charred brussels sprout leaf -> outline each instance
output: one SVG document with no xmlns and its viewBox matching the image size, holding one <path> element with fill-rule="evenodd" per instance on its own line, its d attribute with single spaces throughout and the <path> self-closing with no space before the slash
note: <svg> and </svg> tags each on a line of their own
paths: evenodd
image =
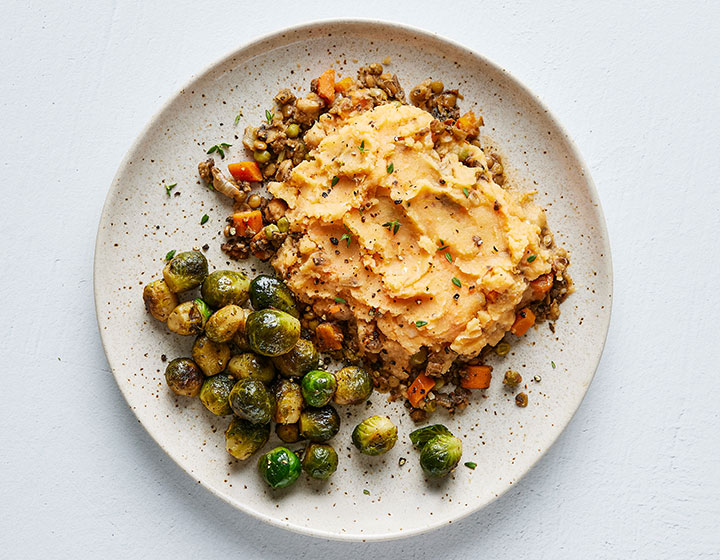
<svg viewBox="0 0 720 560">
<path fill-rule="evenodd" d="M 307 409 L 303 411 L 300 417 L 300 432 L 301 436 L 313 442 L 324 442 L 329 440 L 336 435 L 339 430 L 340 424 L 340 418 L 337 411 L 330 405 L 320 408 Z"/>
<path fill-rule="evenodd" d="M 314 370 L 307 373 L 302 380 L 302 395 L 309 406 L 322 407 L 330 402 L 336 389 L 336 382 L 335 378 L 331 373 L 320 370 Z"/>
<path fill-rule="evenodd" d="M 243 328 L 245 323 L 246 317 L 245 310 L 238 306 L 230 304 L 220 309 L 210 316 L 205 325 L 205 332 L 208 337 L 215 342 L 222 343 L 231 341 L 239 329 Z"/>
<path fill-rule="evenodd" d="M 206 376 L 212 376 L 224 371 L 227 364 L 230 358 L 231 353 L 228 345 L 214 342 L 205 335 L 201 335 L 196 339 L 192 349 L 192 356 L 194 361 L 202 370 Z"/>
<path fill-rule="evenodd" d="M 367 400 L 371 394 L 373 389 L 372 380 L 370 374 L 362 368 L 355 366 L 349 366 L 338 371 L 335 375 L 337 385 L 334 397 L 334 401 L 338 404 L 359 404 Z"/>
<path fill-rule="evenodd" d="M 304 339 L 299 339 L 294 347 L 287 353 L 273 358 L 273 362 L 278 370 L 286 377 L 301 377 L 309 371 L 318 367 L 319 363 L 319 353 L 311 341 Z"/>
<path fill-rule="evenodd" d="M 278 309 L 287 313 L 299 319 L 299 313 L 294 295 L 284 282 L 275 277 L 264 275 L 259 275 L 251 283 L 249 292 L 251 304 L 255 310 L 260 310 L 270 308 Z"/>
<path fill-rule="evenodd" d="M 170 290 L 176 293 L 186 291 L 201 285 L 208 275 L 208 263 L 204 255 L 197 251 L 188 251 L 176 254 L 163 270 L 164 279 Z"/>
<path fill-rule="evenodd" d="M 231 390 L 236 381 L 226 374 L 219 374 L 214 376 L 207 378 L 203 384 L 200 393 L 200 399 L 204 406 L 211 412 L 216 415 L 221 416 L 232 414 L 232 410 L 230 406 L 228 398 Z"/>
<path fill-rule="evenodd" d="M 420 452 L 420 463 L 423 470 L 428 476 L 435 477 L 441 477 L 446 475 L 452 471 L 458 464 L 462 455 L 462 442 L 456 437 L 446 434 L 440 434 L 435 436 L 425 443 Z"/>
<path fill-rule="evenodd" d="M 300 335 L 300 322 L 293 316 L 283 311 L 272 309 L 264 309 L 250 314 L 246 322 L 246 333 L 250 347 L 253 351 L 266 356 L 278 356 L 289 352 L 298 342 Z"/>
<path fill-rule="evenodd" d="M 266 424 L 271 421 L 274 411 L 275 405 L 273 396 L 270 394 L 263 383 L 255 379 L 242 379 L 235 384 L 230 393 L 229 398 L 229 402 L 232 409 L 235 414 L 240 417 L 246 419 L 254 424 Z"/>
<path fill-rule="evenodd" d="M 246 275 L 240 272 L 227 270 L 213 271 L 205 280 L 202 284 L 201 293 L 204 300 L 213 308 L 218 309 L 230 304 L 240 306 L 248 300 L 249 280 Z"/>
<path fill-rule="evenodd" d="M 274 394 L 276 401 L 276 407 L 274 419 L 277 423 L 284 424 L 293 424 L 299 421 L 303 405 L 303 399 L 300 386 L 296 383 L 286 379 L 281 379 L 275 385 L 274 390 Z"/>
<path fill-rule="evenodd" d="M 360 450 L 363 454 L 374 456 L 382 454 L 390 450 L 395 444 L 397 440 L 397 428 L 387 416 L 374 416 L 365 420 L 356 426 L 352 434 L 352 441 L 355 447 Z"/>
<path fill-rule="evenodd" d="M 281 440 L 286 443 L 295 443 L 301 440 L 298 423 L 291 424 L 276 424 L 275 429 L 276 434 L 279 438 Z"/>
<path fill-rule="evenodd" d="M 234 457 L 241 460 L 245 460 L 265 445 L 269 439 L 270 433 L 270 424 L 254 424 L 244 419 L 234 417 L 225 433 L 226 439 L 226 450 Z"/>
<path fill-rule="evenodd" d="M 275 371 L 273 365 L 267 358 L 248 352 L 235 356 L 233 356 L 228 364 L 227 369 L 228 373 L 238 380 L 248 378 L 256 379 L 266 384 L 271 382 L 275 377 Z"/>
<path fill-rule="evenodd" d="M 171 313 L 178 305 L 178 299 L 176 294 L 172 292 L 164 280 L 157 280 L 146 285 L 143 291 L 143 299 L 147 309 L 155 319 L 163 322 L 167 321 Z"/>
<path fill-rule="evenodd" d="M 416 448 L 421 449 L 429 440 L 438 435 L 452 435 L 448 428 L 440 424 L 436 424 L 423 427 L 413 431 L 409 435 L 411 442 Z"/>
<path fill-rule="evenodd" d="M 320 480 L 326 480 L 337 470 L 338 462 L 338 456 L 333 447 L 327 444 L 310 443 L 304 453 L 302 461 L 302 468 L 310 477 Z"/>
<path fill-rule="evenodd" d="M 165 377 L 168 385 L 175 394 L 192 397 L 197 396 L 200 392 L 205 378 L 202 372 L 195 362 L 188 358 L 178 358 L 171 361 L 168 365 L 165 372 Z"/>
<path fill-rule="evenodd" d="M 190 301 L 179 304 L 168 316 L 167 325 L 169 330 L 181 335 L 193 335 L 202 332 L 205 322 L 204 309 L 195 301 Z"/>
<path fill-rule="evenodd" d="M 295 483 L 299 476 L 301 471 L 301 464 L 299 458 L 291 451 L 284 447 L 277 447 L 259 458 L 258 463 L 258 469 L 263 479 L 271 488 L 285 488 Z"/>
</svg>

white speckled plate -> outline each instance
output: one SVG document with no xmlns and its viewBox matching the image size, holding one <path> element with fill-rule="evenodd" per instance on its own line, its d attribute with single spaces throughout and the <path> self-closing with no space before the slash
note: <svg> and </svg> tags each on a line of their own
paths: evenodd
<svg viewBox="0 0 720 560">
<path fill-rule="evenodd" d="M 244 512 L 278 526 L 311 535 L 348 540 L 383 540 L 425 532 L 475 512 L 502 494 L 534 465 L 568 424 L 583 399 L 599 361 L 609 323 L 612 287 L 610 254 L 604 220 L 595 188 L 573 143 L 545 107 L 517 80 L 476 53 L 434 35 L 398 25 L 357 20 L 306 25 L 271 35 L 242 48 L 197 76 L 153 118 L 122 162 L 108 194 L 99 227 L 95 257 L 95 293 L 98 322 L 109 363 L 128 404 L 154 439 L 191 477 Z M 212 416 L 197 399 L 177 398 L 164 386 L 162 353 L 171 358 L 189 354 L 192 340 L 174 335 L 145 312 L 141 297 L 143 285 L 160 275 L 166 252 L 206 245 L 211 268 L 240 267 L 251 273 L 261 269 L 256 262 L 229 263 L 219 249 L 229 201 L 200 185 L 196 165 L 211 145 L 221 142 L 231 143 L 225 163 L 244 156 L 240 139 L 245 125 L 259 123 L 281 86 L 307 90 L 311 79 L 331 65 L 342 75 L 353 75 L 359 66 L 388 56 L 406 91 L 426 77 L 442 80 L 449 87 L 459 87 L 465 98 L 461 106 L 484 116 L 486 133 L 504 156 L 510 179 L 523 189 L 536 189 L 558 243 L 569 249 L 577 291 L 565 304 L 554 335 L 545 323 L 515 344 L 510 355 L 498 363 L 491 388 L 473 398 L 472 406 L 452 418 L 439 411 L 432 420 L 444 423 L 464 441 L 463 460 L 478 463 L 475 471 L 460 465 L 453 475 L 439 482 L 425 480 L 407 435 L 415 427 L 399 403 L 388 404 L 382 394 L 374 394 L 368 407 L 341 407 L 343 426 L 333 442 L 340 455 L 340 469 L 327 484 L 302 478 L 293 488 L 271 492 L 257 477 L 255 458 L 243 463 L 225 453 L 223 432 L 229 420 Z M 359 419 L 378 412 L 390 415 L 399 426 L 400 439 L 392 451 L 376 459 L 351 451 L 350 432 Z M 526 381 L 529 407 L 516 408 L 512 394 L 502 389 L 499 377 L 507 366 L 519 370 Z M 168 198 L 163 184 L 178 183 Z M 204 213 L 211 217 L 205 225 L 199 223 Z M 280 442 L 273 436 L 266 449 Z"/>
</svg>

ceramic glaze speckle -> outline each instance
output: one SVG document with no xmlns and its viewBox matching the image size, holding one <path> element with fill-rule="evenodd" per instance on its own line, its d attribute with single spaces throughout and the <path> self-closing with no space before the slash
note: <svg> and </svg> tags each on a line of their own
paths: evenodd
<svg viewBox="0 0 720 560">
<path fill-rule="evenodd" d="M 604 344 L 611 308 L 611 265 L 605 224 L 594 188 L 573 145 L 545 108 L 506 72 L 466 49 L 428 34 L 394 25 L 362 22 L 317 23 L 270 36 L 240 50 L 192 80 L 150 123 L 123 161 L 108 195 L 99 228 L 95 259 L 95 298 L 103 343 L 116 380 L 135 415 L 164 450 L 199 483 L 242 510 L 281 527 L 323 537 L 354 540 L 378 540 L 410 535 L 449 523 L 483 507 L 508 489 L 542 456 L 571 419 L 591 381 Z M 245 125 L 260 123 L 276 92 L 284 86 L 307 92 L 311 80 L 331 64 L 340 75 L 354 75 L 359 66 L 388 57 L 405 90 L 430 76 L 462 91 L 462 110 L 472 109 L 485 118 L 484 142 L 501 152 L 510 183 L 523 190 L 536 190 L 558 244 L 569 250 L 576 291 L 565 303 L 553 334 L 546 323 L 515 342 L 508 357 L 491 357 L 495 377 L 488 391 L 475 391 L 470 408 L 451 417 L 439 410 L 430 421 L 444 423 L 464 441 L 462 463 L 446 480 L 426 480 L 407 435 L 415 427 L 401 403 L 387 403 L 386 396 L 375 392 L 365 406 L 338 407 L 344 425 L 332 442 L 340 457 L 338 472 L 326 483 L 305 478 L 286 490 L 270 490 L 256 474 L 256 456 L 242 463 L 229 456 L 224 449 L 224 431 L 230 419 L 213 416 L 198 400 L 174 396 L 164 384 L 164 360 L 189 355 L 193 337 L 178 337 L 146 313 L 142 300 L 142 286 L 159 277 L 168 251 L 201 248 L 213 269 L 234 268 L 253 276 L 268 269 L 259 261 L 230 262 L 220 249 L 229 201 L 202 185 L 196 167 L 209 147 L 222 141 L 231 144 L 223 164 L 245 158 L 241 140 Z M 349 437 L 355 423 L 373 414 L 388 414 L 399 427 L 399 439 L 392 451 L 380 457 L 363 456 L 353 448 Z M 515 406 L 514 394 L 502 388 L 501 377 L 508 368 L 519 370 L 530 403 L 526 409 Z M 273 433 L 265 451 L 281 443 Z M 473 471 L 461 465 L 469 460 L 478 464 Z M 167 194 L 165 185 L 178 184 Z"/>
</svg>

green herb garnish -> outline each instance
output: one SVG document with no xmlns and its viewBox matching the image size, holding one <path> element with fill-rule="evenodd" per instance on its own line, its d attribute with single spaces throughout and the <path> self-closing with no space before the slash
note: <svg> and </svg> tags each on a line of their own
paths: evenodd
<svg viewBox="0 0 720 560">
<path fill-rule="evenodd" d="M 418 328 L 426 326 L 428 323 L 428 322 L 423 320 L 419 320 L 415 323 Z"/>
<path fill-rule="evenodd" d="M 203 215 L 200 221 L 200 224 L 203 225 L 209 220 L 209 216 L 206 214 L 204 215 Z"/>
<path fill-rule="evenodd" d="M 392 174 L 394 170 L 394 164 L 391 162 L 387 167 L 387 172 L 388 174 Z"/>
<path fill-rule="evenodd" d="M 437 250 L 440 251 L 448 248 L 448 245 L 445 244 L 444 240 L 440 239 L 439 240 L 440 245 Z"/>
<path fill-rule="evenodd" d="M 339 177 L 337 176 L 333 176 L 331 182 L 331 186 L 334 187 L 339 181 Z"/>
<path fill-rule="evenodd" d="M 365 150 L 365 141 L 363 140 L 359 146 L 359 149 L 362 154 Z"/>
<path fill-rule="evenodd" d="M 351 241 L 352 235 L 348 233 L 346 233 L 341 236 L 340 241 L 346 240 L 347 246 L 349 248 Z"/>
<path fill-rule="evenodd" d="M 473 462 L 465 462 L 464 465 L 465 466 L 470 469 L 474 470 L 477 466 L 477 464 Z"/>
<path fill-rule="evenodd" d="M 554 361 L 551 361 L 551 365 L 554 370 L 556 367 L 556 365 Z"/>
<path fill-rule="evenodd" d="M 170 185 L 166 185 L 165 187 L 167 195 L 170 196 L 170 193 L 173 188 L 177 186 L 177 183 L 174 183 Z"/>
<path fill-rule="evenodd" d="M 177 251 L 173 249 L 166 254 L 165 259 L 167 261 L 171 260 L 174 256 L 176 252 Z"/>
<path fill-rule="evenodd" d="M 347 303 L 347 301 L 343 298 L 335 295 L 334 300 L 337 303 Z"/>
<path fill-rule="evenodd" d="M 368 495 L 370 495 L 370 491 L 366 489 L 363 489 L 363 494 Z"/>
<path fill-rule="evenodd" d="M 400 223 L 396 218 L 395 220 L 384 223 L 382 226 L 393 232 L 394 236 L 398 231 L 401 224 Z"/>
<path fill-rule="evenodd" d="M 223 160 L 225 156 L 224 149 L 225 149 L 231 146 L 231 144 L 225 143 L 221 143 L 213 146 L 207 151 L 207 154 L 211 154 L 217 152 L 220 156 Z"/>
<path fill-rule="evenodd" d="M 239 112 L 235 118 L 234 123 L 236 125 L 238 124 L 240 119 L 243 115 L 242 116 L 242 112 Z"/>
<path fill-rule="evenodd" d="M 450 253 L 448 252 L 446 252 L 445 255 L 446 259 L 451 263 L 453 262 L 453 259 Z"/>
<path fill-rule="evenodd" d="M 527 258 L 527 262 L 530 263 L 534 261 L 537 257 L 537 255 L 532 255 Z"/>
<path fill-rule="evenodd" d="M 455 286 L 460 287 L 462 286 L 461 282 L 457 277 L 453 277 L 452 280 L 452 282 Z"/>
<path fill-rule="evenodd" d="M 469 191 L 466 187 L 462 189 L 464 194 L 466 198 L 469 198 Z"/>
<path fill-rule="evenodd" d="M 265 112 L 265 116 L 268 123 L 269 124 L 271 124 L 272 120 L 273 120 L 274 114 L 267 110 Z"/>
</svg>

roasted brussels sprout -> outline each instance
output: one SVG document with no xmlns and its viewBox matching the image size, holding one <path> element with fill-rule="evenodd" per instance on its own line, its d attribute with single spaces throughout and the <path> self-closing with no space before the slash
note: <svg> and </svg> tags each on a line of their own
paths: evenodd
<svg viewBox="0 0 720 560">
<path fill-rule="evenodd" d="M 336 382 L 335 378 L 331 373 L 320 370 L 312 370 L 305 375 L 302 380 L 302 395 L 309 406 L 322 407 L 330 402 L 336 389 Z"/>
<path fill-rule="evenodd" d="M 281 440 L 286 443 L 295 443 L 301 440 L 301 437 L 299 431 L 299 423 L 294 423 L 292 424 L 276 424 L 275 429 L 276 434 L 279 438 Z"/>
<path fill-rule="evenodd" d="M 336 435 L 339 430 L 340 424 L 340 418 L 336 410 L 332 406 L 328 405 L 326 407 L 307 409 L 302 412 L 300 418 L 300 432 L 301 436 L 313 442 L 324 442 L 329 440 Z"/>
<path fill-rule="evenodd" d="M 303 398 L 300 386 L 295 382 L 285 379 L 281 379 L 274 385 L 274 394 L 276 401 L 276 407 L 274 416 L 274 420 L 278 423 L 283 424 L 292 424 L 299 421 L 303 406 Z"/>
<path fill-rule="evenodd" d="M 226 439 L 226 450 L 234 457 L 241 460 L 245 460 L 265 445 L 269 439 L 270 433 L 270 424 L 254 424 L 244 419 L 234 417 L 231 422 L 225 433 Z"/>
<path fill-rule="evenodd" d="M 208 337 L 215 342 L 222 343 L 231 341 L 239 329 L 244 328 L 246 317 L 246 310 L 238 306 L 230 304 L 220 309 L 210 316 L 205 325 L 205 332 Z"/>
<path fill-rule="evenodd" d="M 274 412 L 275 404 L 273 396 L 270 394 L 263 383 L 255 379 L 247 379 L 239 380 L 233 387 L 229 395 L 229 402 L 232 409 L 236 415 L 249 421 L 255 424 L 266 424 L 270 422 Z"/>
<path fill-rule="evenodd" d="M 192 397 L 197 396 L 200 392 L 205 378 L 202 372 L 195 362 L 188 358 L 178 358 L 171 361 L 166 368 L 165 377 L 169 387 L 175 394 Z"/>
<path fill-rule="evenodd" d="M 296 318 L 285 312 L 273 309 L 265 309 L 251 313 L 247 319 L 245 329 L 249 344 L 253 351 L 266 356 L 277 356 L 289 352 L 298 342 L 300 334 L 300 322 Z"/>
<path fill-rule="evenodd" d="M 300 317 L 294 295 L 284 282 L 277 278 L 266 275 L 261 275 L 254 278 L 250 285 L 249 297 L 252 305 L 255 310 L 260 310 L 270 308 L 278 309 L 287 313 L 298 319 Z"/>
<path fill-rule="evenodd" d="M 446 434 L 440 434 L 432 438 L 423 445 L 420 454 L 420 463 L 423 470 L 428 476 L 435 477 L 441 477 L 446 475 L 454 469 L 458 464 L 462 455 L 462 442 L 456 437 Z"/>
<path fill-rule="evenodd" d="M 267 358 L 249 352 L 232 357 L 227 366 L 228 373 L 238 380 L 248 378 L 256 379 L 264 383 L 270 383 L 275 377 L 275 371 L 273 365 Z"/>
<path fill-rule="evenodd" d="M 452 435 L 448 428 L 441 424 L 434 424 L 417 429 L 408 434 L 413 445 L 419 449 L 421 449 L 429 440 L 438 435 Z"/>
<path fill-rule="evenodd" d="M 278 370 L 286 377 L 301 377 L 309 371 L 317 368 L 319 364 L 319 354 L 314 345 L 311 341 L 304 339 L 299 339 L 294 347 L 287 353 L 273 358 L 273 362 Z"/>
<path fill-rule="evenodd" d="M 143 290 L 143 299 L 147 309 L 155 319 L 163 322 L 167 321 L 171 313 L 178 305 L 178 299 L 176 294 L 172 292 L 164 280 L 157 280 L 146 285 Z"/>
<path fill-rule="evenodd" d="M 197 251 L 188 251 L 176 254 L 163 270 L 163 277 L 170 290 L 176 293 L 186 291 L 201 285 L 208 275 L 208 263 L 204 255 Z"/>
<path fill-rule="evenodd" d="M 348 366 L 335 373 L 337 385 L 334 397 L 335 404 L 359 404 L 367 400 L 371 394 L 373 389 L 372 380 L 370 374 L 362 368 L 355 366 Z"/>
<path fill-rule="evenodd" d="M 310 443 L 305 450 L 302 461 L 302 468 L 310 477 L 321 480 L 326 480 L 337 470 L 338 462 L 338 456 L 333 447 L 327 444 Z"/>
<path fill-rule="evenodd" d="M 192 348 L 192 356 L 194 361 L 202 370 L 206 376 L 213 376 L 225 370 L 231 355 L 230 349 L 227 344 L 214 342 L 205 335 L 201 335 L 195 341 Z"/>
<path fill-rule="evenodd" d="M 197 300 L 182 303 L 173 310 L 168 317 L 167 322 L 168 329 L 180 335 L 193 335 L 202 332 L 206 320 L 205 311 L 202 304 Z"/>
<path fill-rule="evenodd" d="M 231 390 L 236 381 L 227 374 L 218 374 L 206 379 L 202 386 L 200 393 L 200 399 L 205 407 L 211 412 L 216 415 L 221 416 L 232 414 L 232 410 L 229 403 L 228 398 Z"/>
<path fill-rule="evenodd" d="M 262 477 L 268 485 L 274 488 L 284 488 L 289 486 L 295 482 L 299 477 L 301 470 L 301 464 L 299 459 L 296 454 L 284 447 L 277 447 L 259 458 L 258 463 L 258 469 Z"/>
<path fill-rule="evenodd" d="M 232 340 L 232 343 L 236 349 L 240 352 L 249 352 L 251 349 L 249 345 L 245 332 L 244 325 L 243 328 L 239 329 L 235 334 Z"/>
<path fill-rule="evenodd" d="M 397 428 L 387 416 L 381 416 L 377 415 L 366 419 L 356 426 L 352 434 L 352 441 L 355 447 L 364 454 L 374 456 L 382 454 L 392 449 L 397 440 Z"/>
<path fill-rule="evenodd" d="M 240 272 L 228 270 L 221 270 L 210 273 L 202 284 L 201 293 L 203 299 L 213 308 L 218 309 L 231 304 L 241 306 L 248 300 L 249 280 L 246 275 Z"/>
</svg>

